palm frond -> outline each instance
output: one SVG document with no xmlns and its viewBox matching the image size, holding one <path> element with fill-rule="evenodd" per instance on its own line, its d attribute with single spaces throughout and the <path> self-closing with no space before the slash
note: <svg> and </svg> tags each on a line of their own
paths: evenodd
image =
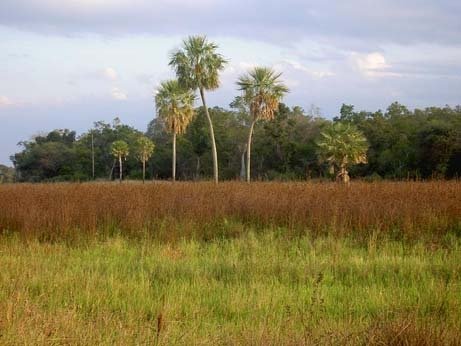
<svg viewBox="0 0 461 346">
<path fill-rule="evenodd" d="M 320 134 L 320 139 L 315 143 L 317 144 L 320 157 L 328 163 L 337 167 L 353 164 L 365 163 L 367 162 L 367 158 L 366 154 L 368 149 L 368 144 L 363 134 L 354 126 L 350 124 L 344 124 L 339 122 L 333 124 Z"/>
<path fill-rule="evenodd" d="M 222 71 L 227 63 L 227 61 L 221 54 L 217 53 L 218 46 L 214 43 L 207 40 L 206 36 L 190 36 L 184 40 L 181 48 L 171 54 L 169 65 L 175 70 L 179 83 L 185 87 L 195 90 L 198 89 L 213 90 L 219 87 L 219 72 Z"/>
<path fill-rule="evenodd" d="M 280 102 L 283 97 L 289 90 L 280 80 L 281 74 L 276 72 L 272 69 L 267 67 L 256 67 L 239 78 L 236 84 L 243 93 L 243 98 L 249 106 L 251 114 L 255 120 L 261 119 L 268 120 L 273 119 L 278 108 Z"/>
<path fill-rule="evenodd" d="M 158 116 L 163 119 L 168 130 L 173 133 L 178 134 L 184 133 L 195 115 L 194 106 L 195 96 L 192 90 L 184 88 L 177 80 L 169 80 L 161 83 L 160 87 L 157 91 L 155 98 L 155 100 Z"/>
</svg>

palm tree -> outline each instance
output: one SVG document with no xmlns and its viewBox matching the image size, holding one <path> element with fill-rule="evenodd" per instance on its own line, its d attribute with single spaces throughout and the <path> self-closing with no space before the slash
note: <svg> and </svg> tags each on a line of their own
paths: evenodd
<svg viewBox="0 0 461 346">
<path fill-rule="evenodd" d="M 248 104 L 252 121 L 250 127 L 247 145 L 246 180 L 250 183 L 250 170 L 251 148 L 252 137 L 255 124 L 259 120 L 270 120 L 274 119 L 279 103 L 283 97 L 289 90 L 280 80 L 281 73 L 277 73 L 273 69 L 265 67 L 256 67 L 238 79 L 237 84 L 242 92 L 244 101 Z"/>
<path fill-rule="evenodd" d="M 183 41 L 183 47 L 172 54 L 169 65 L 173 67 L 175 71 L 180 84 L 185 87 L 194 90 L 199 90 L 202 102 L 208 122 L 209 126 L 212 148 L 214 179 L 217 184 L 218 181 L 218 162 L 216 145 L 212 120 L 207 107 L 205 97 L 205 90 L 213 90 L 219 88 L 219 72 L 223 70 L 227 61 L 219 54 L 216 51 L 218 47 L 215 43 L 209 42 L 205 36 L 190 36 Z"/>
<path fill-rule="evenodd" d="M 125 141 L 121 140 L 119 140 L 112 143 L 112 150 L 111 150 L 114 157 L 118 158 L 119 164 L 119 178 L 120 184 L 122 181 L 122 170 L 123 172 L 122 165 L 122 159 L 126 159 L 129 153 L 129 149 L 128 145 Z"/>
<path fill-rule="evenodd" d="M 321 132 L 321 137 L 317 142 L 319 149 L 319 153 L 321 158 L 329 163 L 333 171 L 337 168 L 338 172 L 336 178 L 337 180 L 347 184 L 350 180 L 348 169 L 349 166 L 355 164 L 366 163 L 367 159 L 366 155 L 368 148 L 368 144 L 366 139 L 362 132 L 357 129 L 354 125 L 338 122 L 336 122 L 329 126 L 325 131 Z"/>
<path fill-rule="evenodd" d="M 138 159 L 142 162 L 143 170 L 143 183 L 145 183 L 145 169 L 146 163 L 152 155 L 153 152 L 155 147 L 154 143 L 148 138 L 144 136 L 138 137 L 136 150 Z"/>
<path fill-rule="evenodd" d="M 161 83 L 156 95 L 155 100 L 158 116 L 164 121 L 169 132 L 171 132 L 173 136 L 173 148 L 172 171 L 172 180 L 175 181 L 176 177 L 176 136 L 184 133 L 193 118 L 195 113 L 193 107 L 195 96 L 192 90 L 183 88 L 177 80 L 169 80 Z"/>
</svg>

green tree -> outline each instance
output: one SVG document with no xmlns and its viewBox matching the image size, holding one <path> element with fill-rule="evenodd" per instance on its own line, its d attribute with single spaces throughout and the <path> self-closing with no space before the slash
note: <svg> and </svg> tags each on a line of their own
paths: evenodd
<svg viewBox="0 0 461 346">
<path fill-rule="evenodd" d="M 14 168 L 8 167 L 4 165 L 0 164 L 0 184 L 3 183 L 9 183 L 14 182 L 15 178 L 15 172 Z"/>
<path fill-rule="evenodd" d="M 321 137 L 317 142 L 321 159 L 327 161 L 333 169 L 338 169 L 337 180 L 348 184 L 350 179 L 349 176 L 348 169 L 350 165 L 362 163 L 366 163 L 366 154 L 368 147 L 367 141 L 362 132 L 360 132 L 354 125 L 337 122 L 328 127 L 325 131 L 321 132 Z"/>
<path fill-rule="evenodd" d="M 143 170 L 142 175 L 143 183 L 145 183 L 145 179 L 146 163 L 152 155 L 155 147 L 154 143 L 148 138 L 146 136 L 142 136 L 138 138 L 136 145 L 136 155 L 138 158 L 142 163 Z"/>
<path fill-rule="evenodd" d="M 195 114 L 193 106 L 195 96 L 192 90 L 183 88 L 177 80 L 169 80 L 161 83 L 156 95 L 155 100 L 158 116 L 163 119 L 167 129 L 173 136 L 173 148 L 172 171 L 172 180 L 175 181 L 176 177 L 176 136 L 184 133 L 192 120 Z"/>
<path fill-rule="evenodd" d="M 250 183 L 250 173 L 251 145 L 254 127 L 258 120 L 273 120 L 275 116 L 275 112 L 278 110 L 279 104 L 284 95 L 288 92 L 288 88 L 280 81 L 281 73 L 277 73 L 273 69 L 265 67 L 255 67 L 254 69 L 240 77 L 237 82 L 239 88 L 243 93 L 243 98 L 249 106 L 250 113 L 252 120 L 250 127 L 247 144 L 246 180 Z"/>
<path fill-rule="evenodd" d="M 281 180 L 303 179 L 318 176 L 321 172 L 319 162 L 317 159 L 317 146 L 315 142 L 318 138 L 320 133 L 328 122 L 322 118 L 318 117 L 312 117 L 303 110 L 298 108 L 291 109 L 281 102 L 273 120 L 264 122 L 261 126 L 256 126 L 253 137 L 252 150 L 252 174 L 261 178 L 272 180 L 272 179 Z"/>
<path fill-rule="evenodd" d="M 138 138 L 144 134 L 130 126 L 121 123 L 118 119 L 114 119 L 114 121 L 110 123 L 102 121 L 95 122 L 93 128 L 81 135 L 76 143 L 77 158 L 82 173 L 88 176 L 92 176 L 92 157 L 94 152 L 95 164 L 95 178 L 99 179 L 103 178 L 108 179 L 112 179 L 116 174 L 117 158 L 113 157 L 111 150 L 112 143 L 118 140 L 122 140 L 126 142 L 130 148 L 136 148 Z M 139 161 L 136 155 L 129 155 L 123 163 L 124 173 L 125 177 L 138 178 L 142 178 L 142 169 L 139 164 Z"/>
<path fill-rule="evenodd" d="M 174 68 L 180 84 L 185 87 L 195 90 L 199 90 L 201 98 L 209 126 L 212 147 L 213 165 L 214 179 L 217 184 L 219 175 L 218 170 L 218 159 L 213 124 L 206 104 L 205 95 L 205 90 L 213 90 L 219 88 L 219 72 L 223 70 L 227 62 L 222 56 L 216 52 L 218 47 L 215 43 L 209 42 L 205 36 L 191 36 L 183 41 L 183 47 L 172 54 L 169 65 Z"/>
<path fill-rule="evenodd" d="M 78 164 L 76 158 L 74 145 L 76 133 L 66 129 L 64 130 L 53 130 L 47 134 L 36 136 L 33 140 L 20 142 L 24 149 L 19 153 L 17 153 L 11 158 L 17 171 L 18 180 L 35 182 L 42 181 L 51 181 L 76 180 L 80 178 Z"/>
<path fill-rule="evenodd" d="M 120 184 L 122 181 L 122 173 L 123 169 L 122 164 L 122 159 L 126 159 L 126 158 L 129 154 L 129 149 L 128 145 L 125 141 L 121 140 L 116 140 L 118 141 L 113 142 L 111 149 L 112 155 L 118 159 L 119 163 L 119 178 Z"/>
<path fill-rule="evenodd" d="M 204 168 L 209 168 L 207 167 L 203 167 L 202 162 L 202 157 L 205 155 L 210 153 L 210 159 L 211 155 L 210 149 L 211 149 L 208 132 L 209 133 L 206 117 L 204 114 L 203 107 L 197 108 L 197 116 L 193 120 L 189 126 L 186 134 L 185 135 L 185 139 L 190 143 L 191 153 L 191 157 L 194 156 L 195 162 L 195 171 L 193 175 L 190 176 L 197 180 L 200 179 L 201 174 Z M 212 169 L 212 165 L 209 167 Z"/>
</svg>

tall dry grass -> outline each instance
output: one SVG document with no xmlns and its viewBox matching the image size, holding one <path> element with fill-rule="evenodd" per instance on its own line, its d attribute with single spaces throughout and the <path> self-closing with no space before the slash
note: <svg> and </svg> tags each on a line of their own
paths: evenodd
<svg viewBox="0 0 461 346">
<path fill-rule="evenodd" d="M 374 183 L 356 182 L 347 187 L 333 183 L 258 183 L 248 184 L 233 182 L 216 185 L 209 183 L 175 183 L 123 184 L 101 183 L 73 184 L 28 184 L 0 186 L 0 232 L 16 232 L 21 235 L 51 239 L 108 232 L 121 232 L 129 235 L 144 234 L 159 238 L 172 240 L 184 237 L 196 237 L 205 239 L 223 234 L 232 235 L 243 231 L 245 227 L 267 227 L 313 233 L 355 234 L 360 236 L 385 235 L 409 238 L 418 237 L 424 234 L 438 239 L 449 232 L 461 233 L 461 183 L 455 181 L 441 182 L 384 182 Z"/>
</svg>

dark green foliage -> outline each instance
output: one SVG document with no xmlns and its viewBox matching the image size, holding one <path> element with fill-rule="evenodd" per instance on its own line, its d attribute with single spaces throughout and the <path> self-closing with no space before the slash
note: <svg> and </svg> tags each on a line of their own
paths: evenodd
<svg viewBox="0 0 461 346">
<path fill-rule="evenodd" d="M 91 138 L 93 134 L 95 163 L 95 179 L 113 179 L 118 165 L 111 152 L 111 146 L 114 141 L 123 140 L 128 143 L 129 147 L 134 147 L 137 139 L 141 133 L 130 126 L 120 124 L 119 120 L 115 119 L 112 125 L 101 121 L 95 123 L 95 127 L 77 138 L 74 131 L 64 130 L 55 130 L 44 136 L 37 136 L 32 141 L 20 142 L 24 149 L 11 158 L 16 168 L 19 181 L 35 182 L 40 181 L 83 181 L 92 179 Z M 128 177 L 141 177 L 142 173 L 135 155 L 127 158 L 124 168 Z"/>
<path fill-rule="evenodd" d="M 380 110 L 374 113 L 353 111 L 353 106 L 345 105 L 341 108 L 341 117 L 334 120 L 339 121 L 353 122 L 365 135 L 370 145 L 368 153 L 368 164 L 355 171 L 356 175 L 365 176 L 378 175 L 385 178 L 407 179 L 434 178 L 452 178 L 460 175 L 461 141 L 461 110 L 459 106 L 454 108 L 446 107 L 442 108 L 432 107 L 422 110 L 417 109 L 412 112 L 395 101 L 384 114 Z"/>
<path fill-rule="evenodd" d="M 350 173 L 353 178 L 363 177 L 369 180 L 385 179 L 412 179 L 455 178 L 461 175 L 461 107 L 428 108 L 411 111 L 399 103 L 392 103 L 385 112 L 355 111 L 353 105 L 342 105 L 340 117 L 336 118 L 332 122 L 351 122 L 363 133 L 369 144 L 367 155 L 368 163 L 352 167 Z M 19 181 L 88 180 L 92 178 L 91 148 L 91 135 L 93 134 L 95 153 L 95 178 L 100 179 L 113 179 L 118 168 L 111 153 L 110 145 L 117 140 L 125 140 L 132 151 L 141 132 L 129 126 L 121 124 L 117 119 L 111 124 L 96 121 L 94 128 L 78 137 L 72 130 L 56 130 L 30 141 L 22 142 L 23 150 L 12 157 Z M 253 137 L 252 154 L 252 175 L 257 180 L 285 180 L 328 177 L 327 165 L 319 163 L 316 142 L 320 134 L 332 121 L 308 115 L 299 107 L 289 107 L 281 103 L 273 121 L 257 123 Z M 244 158 L 250 121 L 247 109 L 239 96 L 231 104 L 230 110 L 216 107 L 209 110 L 214 123 L 217 148 L 219 155 L 219 170 L 224 180 L 244 178 Z M 182 180 L 209 179 L 214 175 L 208 124 L 203 107 L 198 107 L 196 115 L 184 135 L 177 138 L 177 179 Z M 169 179 L 171 175 L 171 137 L 161 120 L 156 118 L 150 122 L 146 135 L 155 143 L 156 148 L 147 165 L 147 179 Z M 125 176 L 129 179 L 137 179 L 142 177 L 141 167 L 135 155 L 129 155 L 123 165 Z"/>
<path fill-rule="evenodd" d="M 15 171 L 13 168 L 5 166 L 0 164 L 0 183 L 10 183 L 15 181 Z"/>
<path fill-rule="evenodd" d="M 12 156 L 12 160 L 18 173 L 18 181 L 64 180 L 68 180 L 73 178 L 79 164 L 79 161 L 75 150 L 76 132 L 67 130 L 55 130 L 45 135 L 36 136 L 34 140 L 19 143 L 24 147 L 23 151 Z"/>
</svg>

